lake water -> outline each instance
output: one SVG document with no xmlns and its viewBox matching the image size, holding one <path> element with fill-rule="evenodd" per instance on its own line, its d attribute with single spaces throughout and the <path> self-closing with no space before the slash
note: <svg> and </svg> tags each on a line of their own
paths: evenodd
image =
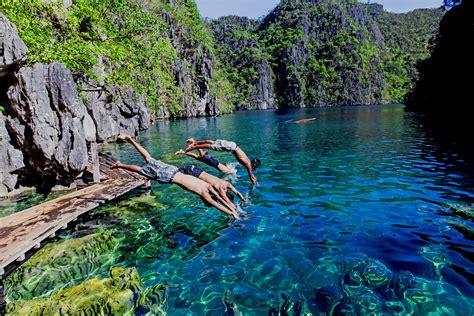
<svg viewBox="0 0 474 316">
<path fill-rule="evenodd" d="M 152 194 L 139 190 L 118 201 L 91 212 L 75 230 L 64 232 L 61 238 L 73 238 L 85 235 L 98 228 L 112 231 L 120 244 L 112 254 L 115 265 L 137 268 L 146 285 L 168 284 L 169 315 L 222 315 L 224 311 L 223 297 L 227 289 L 231 291 L 233 301 L 245 315 L 264 315 L 272 307 L 277 308 L 289 298 L 294 302 L 303 301 L 303 311 L 366 315 L 371 313 L 433 315 L 473 315 L 474 281 L 474 164 L 455 151 L 440 147 L 425 131 L 415 115 L 406 112 L 400 106 L 313 109 L 282 112 L 243 112 L 222 117 L 160 122 L 139 136 L 140 141 L 156 157 L 179 166 L 198 162 L 186 157 L 174 158 L 168 154 L 186 146 L 184 140 L 189 137 L 234 140 L 252 157 L 261 158 L 262 166 L 256 173 L 259 185 L 253 189 L 244 170 L 238 166 L 238 176 L 227 179 L 251 200 L 252 205 L 240 205 L 248 214 L 246 219 L 234 222 L 215 210 L 206 208 L 197 197 L 176 187 L 153 183 Z M 141 164 L 141 158 L 128 144 L 114 144 L 107 148 L 123 161 Z M 110 266 L 104 267 L 83 279 L 108 276 Z M 287 123 L 290 119 L 317 117 L 315 122 L 303 124 Z M 232 154 L 215 153 L 224 162 L 233 162 Z M 51 290 L 65 286 L 58 282 Z M 217 174 L 205 166 L 206 171 Z"/>
</svg>

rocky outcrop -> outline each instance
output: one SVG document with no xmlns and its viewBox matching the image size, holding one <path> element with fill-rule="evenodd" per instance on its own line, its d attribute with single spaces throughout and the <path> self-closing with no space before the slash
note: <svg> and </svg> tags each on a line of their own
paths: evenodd
<svg viewBox="0 0 474 316">
<path fill-rule="evenodd" d="M 167 305 L 166 287 L 162 285 L 157 285 L 151 288 L 144 288 L 143 283 L 136 269 L 115 267 L 111 270 L 110 277 L 102 280 L 92 279 L 81 284 L 55 293 L 49 297 L 15 301 L 11 302 L 7 305 L 7 315 L 55 315 L 60 313 L 62 315 L 131 315 L 135 313 L 142 315 L 148 314 L 155 315 L 166 315 Z"/>
<path fill-rule="evenodd" d="M 14 172 L 24 167 L 23 158 L 22 152 L 14 148 L 10 143 L 10 139 L 9 135 L 5 126 L 5 121 L 4 116 L 0 113 L 0 182 L 0 197 L 5 196 L 10 192 L 14 190 L 18 179 L 18 175 Z"/>
<path fill-rule="evenodd" d="M 223 62 L 230 79 L 237 91 L 238 97 L 236 107 L 241 110 L 260 109 L 271 109 L 275 107 L 274 83 L 273 72 L 262 46 L 253 34 L 256 30 L 258 23 L 254 20 L 243 17 L 231 16 L 220 18 L 211 22 L 210 25 L 213 31 L 216 43 L 218 55 Z"/>
<path fill-rule="evenodd" d="M 117 243 L 110 233 L 105 232 L 90 235 L 77 239 L 64 240 L 58 243 L 48 244 L 34 255 L 4 280 L 5 289 L 7 290 L 6 297 L 8 301 L 23 300 L 28 300 L 36 297 L 48 295 L 52 291 L 76 284 L 85 280 L 98 269 L 110 266 L 113 262 L 113 258 L 111 254 Z"/>
<path fill-rule="evenodd" d="M 12 144 L 23 152 L 26 167 L 29 177 L 34 176 L 42 177 L 35 180 L 45 186 L 53 185 L 58 181 L 62 183 L 70 183 L 85 167 L 88 160 L 86 138 L 84 127 L 91 119 L 84 105 L 79 99 L 75 83 L 69 70 L 60 63 L 55 63 L 50 65 L 37 64 L 31 67 L 23 68 L 14 74 L 15 82 L 7 93 L 9 103 L 6 110 L 6 124 L 10 134 Z"/>
<path fill-rule="evenodd" d="M 221 18 L 210 23 L 214 31 L 219 55 L 231 80 L 239 93 L 240 108 L 258 108 L 261 98 L 255 98 L 259 91 L 264 91 L 264 95 L 274 95 L 275 107 L 304 107 L 317 106 L 390 103 L 401 102 L 405 94 L 412 86 L 417 76 L 415 64 L 428 55 L 428 43 L 434 33 L 443 13 L 441 9 L 416 10 L 405 14 L 396 14 L 384 11 L 381 5 L 360 3 L 356 1 L 302 0 L 284 0 L 261 21 L 231 16 Z M 258 65 L 271 65 L 271 77 L 268 71 L 262 72 Z"/>
<path fill-rule="evenodd" d="M 133 135 L 138 131 L 148 129 L 150 125 L 150 118 L 147 105 L 144 96 L 139 96 L 130 88 L 119 88 L 114 85 L 106 84 L 105 82 L 99 83 L 93 80 L 82 77 L 76 80 L 81 89 L 79 93 L 86 107 L 91 119 L 87 118 L 87 121 L 84 126 L 84 130 L 89 133 L 95 132 L 92 138 L 100 142 L 106 141 L 114 138 L 121 133 Z"/>
<path fill-rule="evenodd" d="M 184 95 L 181 100 L 181 111 L 175 116 L 183 118 L 206 116 L 215 116 L 220 114 L 220 110 L 215 97 L 212 95 L 210 86 L 212 73 L 212 62 L 213 58 L 210 52 L 203 47 L 198 46 L 195 52 L 190 54 L 186 63 L 180 60 L 174 62 L 172 69 L 178 84 L 184 93 Z M 183 46 L 178 41 L 179 36 L 175 35 L 176 39 L 174 42 L 175 48 L 180 55 L 185 56 L 188 52 L 182 51 Z M 170 118 L 169 111 L 165 110 L 165 114 L 164 118 Z"/>
<path fill-rule="evenodd" d="M 1 12 L 0 15 L 0 77 L 5 75 L 13 68 L 17 67 L 26 61 L 26 57 L 28 50 L 26 46 L 19 36 L 16 26 L 9 21 Z"/>
<path fill-rule="evenodd" d="M 259 35 L 266 44 L 271 55 L 276 80 L 275 84 L 279 105 L 285 107 L 302 107 L 328 105 L 372 104 L 381 102 L 381 89 L 383 76 L 380 70 L 381 61 L 379 56 L 382 46 L 373 30 L 378 30 L 376 23 L 369 18 L 363 5 L 356 2 L 340 1 L 322 1 L 304 0 L 302 1 L 282 1 L 262 22 L 258 30 Z"/>
<path fill-rule="evenodd" d="M 30 67 L 19 67 L 26 57 L 27 48 L 18 36 L 16 29 L 4 16 L 0 15 L 3 54 L 0 65 L 4 75 L 0 80 L 0 100 L 4 113 L 0 115 L 0 162 L 2 166 L 0 173 L 0 196 L 6 196 L 20 186 L 35 186 L 46 192 L 58 184 L 68 186 L 85 167 L 88 161 L 88 142 L 102 142 L 114 138 L 121 133 L 135 134 L 139 130 L 148 129 L 150 122 L 147 105 L 143 96 L 139 96 L 130 88 L 119 89 L 114 85 L 106 84 L 103 73 L 103 69 L 97 68 L 99 82 L 79 76 L 75 80 L 68 68 L 58 62 L 47 65 L 37 64 Z M 80 92 L 76 84 L 80 83 Z"/>
<path fill-rule="evenodd" d="M 193 38 L 192 30 L 188 27 L 183 27 L 181 21 L 177 21 L 170 12 L 164 12 L 163 17 L 169 28 L 168 35 L 171 41 L 173 47 L 179 58 L 173 61 L 171 70 L 175 78 L 176 83 L 183 94 L 180 101 L 180 109 L 175 109 L 164 107 L 158 110 L 157 114 L 158 118 L 169 118 L 174 117 L 181 118 L 185 118 L 205 116 L 215 116 L 221 113 L 219 104 L 211 89 L 211 83 L 215 70 L 213 66 L 215 58 L 210 49 L 205 43 L 200 43 Z M 190 7 L 187 15 L 193 15 L 192 9 L 196 7 L 194 2 L 190 2 L 185 5 L 176 1 L 168 1 L 175 11 L 180 11 L 186 6 Z M 200 20 L 195 23 L 202 23 Z M 195 18 L 200 19 L 197 15 Z"/>
</svg>

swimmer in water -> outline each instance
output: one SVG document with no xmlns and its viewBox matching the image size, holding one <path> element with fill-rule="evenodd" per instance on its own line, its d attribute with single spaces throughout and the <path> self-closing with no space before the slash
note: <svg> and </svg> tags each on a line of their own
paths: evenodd
<svg viewBox="0 0 474 316">
<path fill-rule="evenodd" d="M 312 122 L 317 120 L 317 118 L 309 118 L 309 119 L 293 120 L 289 120 L 284 123 L 294 123 L 298 124 L 303 123 L 307 123 Z"/>
</svg>

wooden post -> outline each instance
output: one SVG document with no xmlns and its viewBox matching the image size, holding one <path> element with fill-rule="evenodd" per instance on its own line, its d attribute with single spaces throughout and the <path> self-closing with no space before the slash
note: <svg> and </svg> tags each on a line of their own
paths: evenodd
<svg viewBox="0 0 474 316">
<path fill-rule="evenodd" d="M 97 144 L 96 142 L 92 142 L 91 145 L 91 156 L 93 168 L 93 182 L 96 183 L 100 183 L 100 170 L 99 159 L 97 149 Z"/>
</svg>

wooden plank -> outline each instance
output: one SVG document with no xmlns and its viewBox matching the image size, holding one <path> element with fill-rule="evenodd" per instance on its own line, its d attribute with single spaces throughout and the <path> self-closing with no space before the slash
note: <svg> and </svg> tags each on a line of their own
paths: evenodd
<svg viewBox="0 0 474 316">
<path fill-rule="evenodd" d="M 100 183 L 100 167 L 98 154 L 97 149 L 97 144 L 96 142 L 92 142 L 90 146 L 91 146 L 91 161 L 93 168 L 93 181 L 96 183 Z"/>
<path fill-rule="evenodd" d="M 54 237 L 57 232 L 66 228 L 68 224 L 74 221 L 81 215 L 134 189 L 143 184 L 144 179 L 130 172 L 108 168 L 114 158 L 107 155 L 99 155 L 100 174 L 106 173 L 109 175 L 103 182 L 94 184 L 29 209 L 1 218 L 0 223 L 0 277 L 8 266 L 18 260 L 23 261 L 27 252 L 34 249 L 38 249 L 43 242 L 49 238 Z"/>
</svg>

